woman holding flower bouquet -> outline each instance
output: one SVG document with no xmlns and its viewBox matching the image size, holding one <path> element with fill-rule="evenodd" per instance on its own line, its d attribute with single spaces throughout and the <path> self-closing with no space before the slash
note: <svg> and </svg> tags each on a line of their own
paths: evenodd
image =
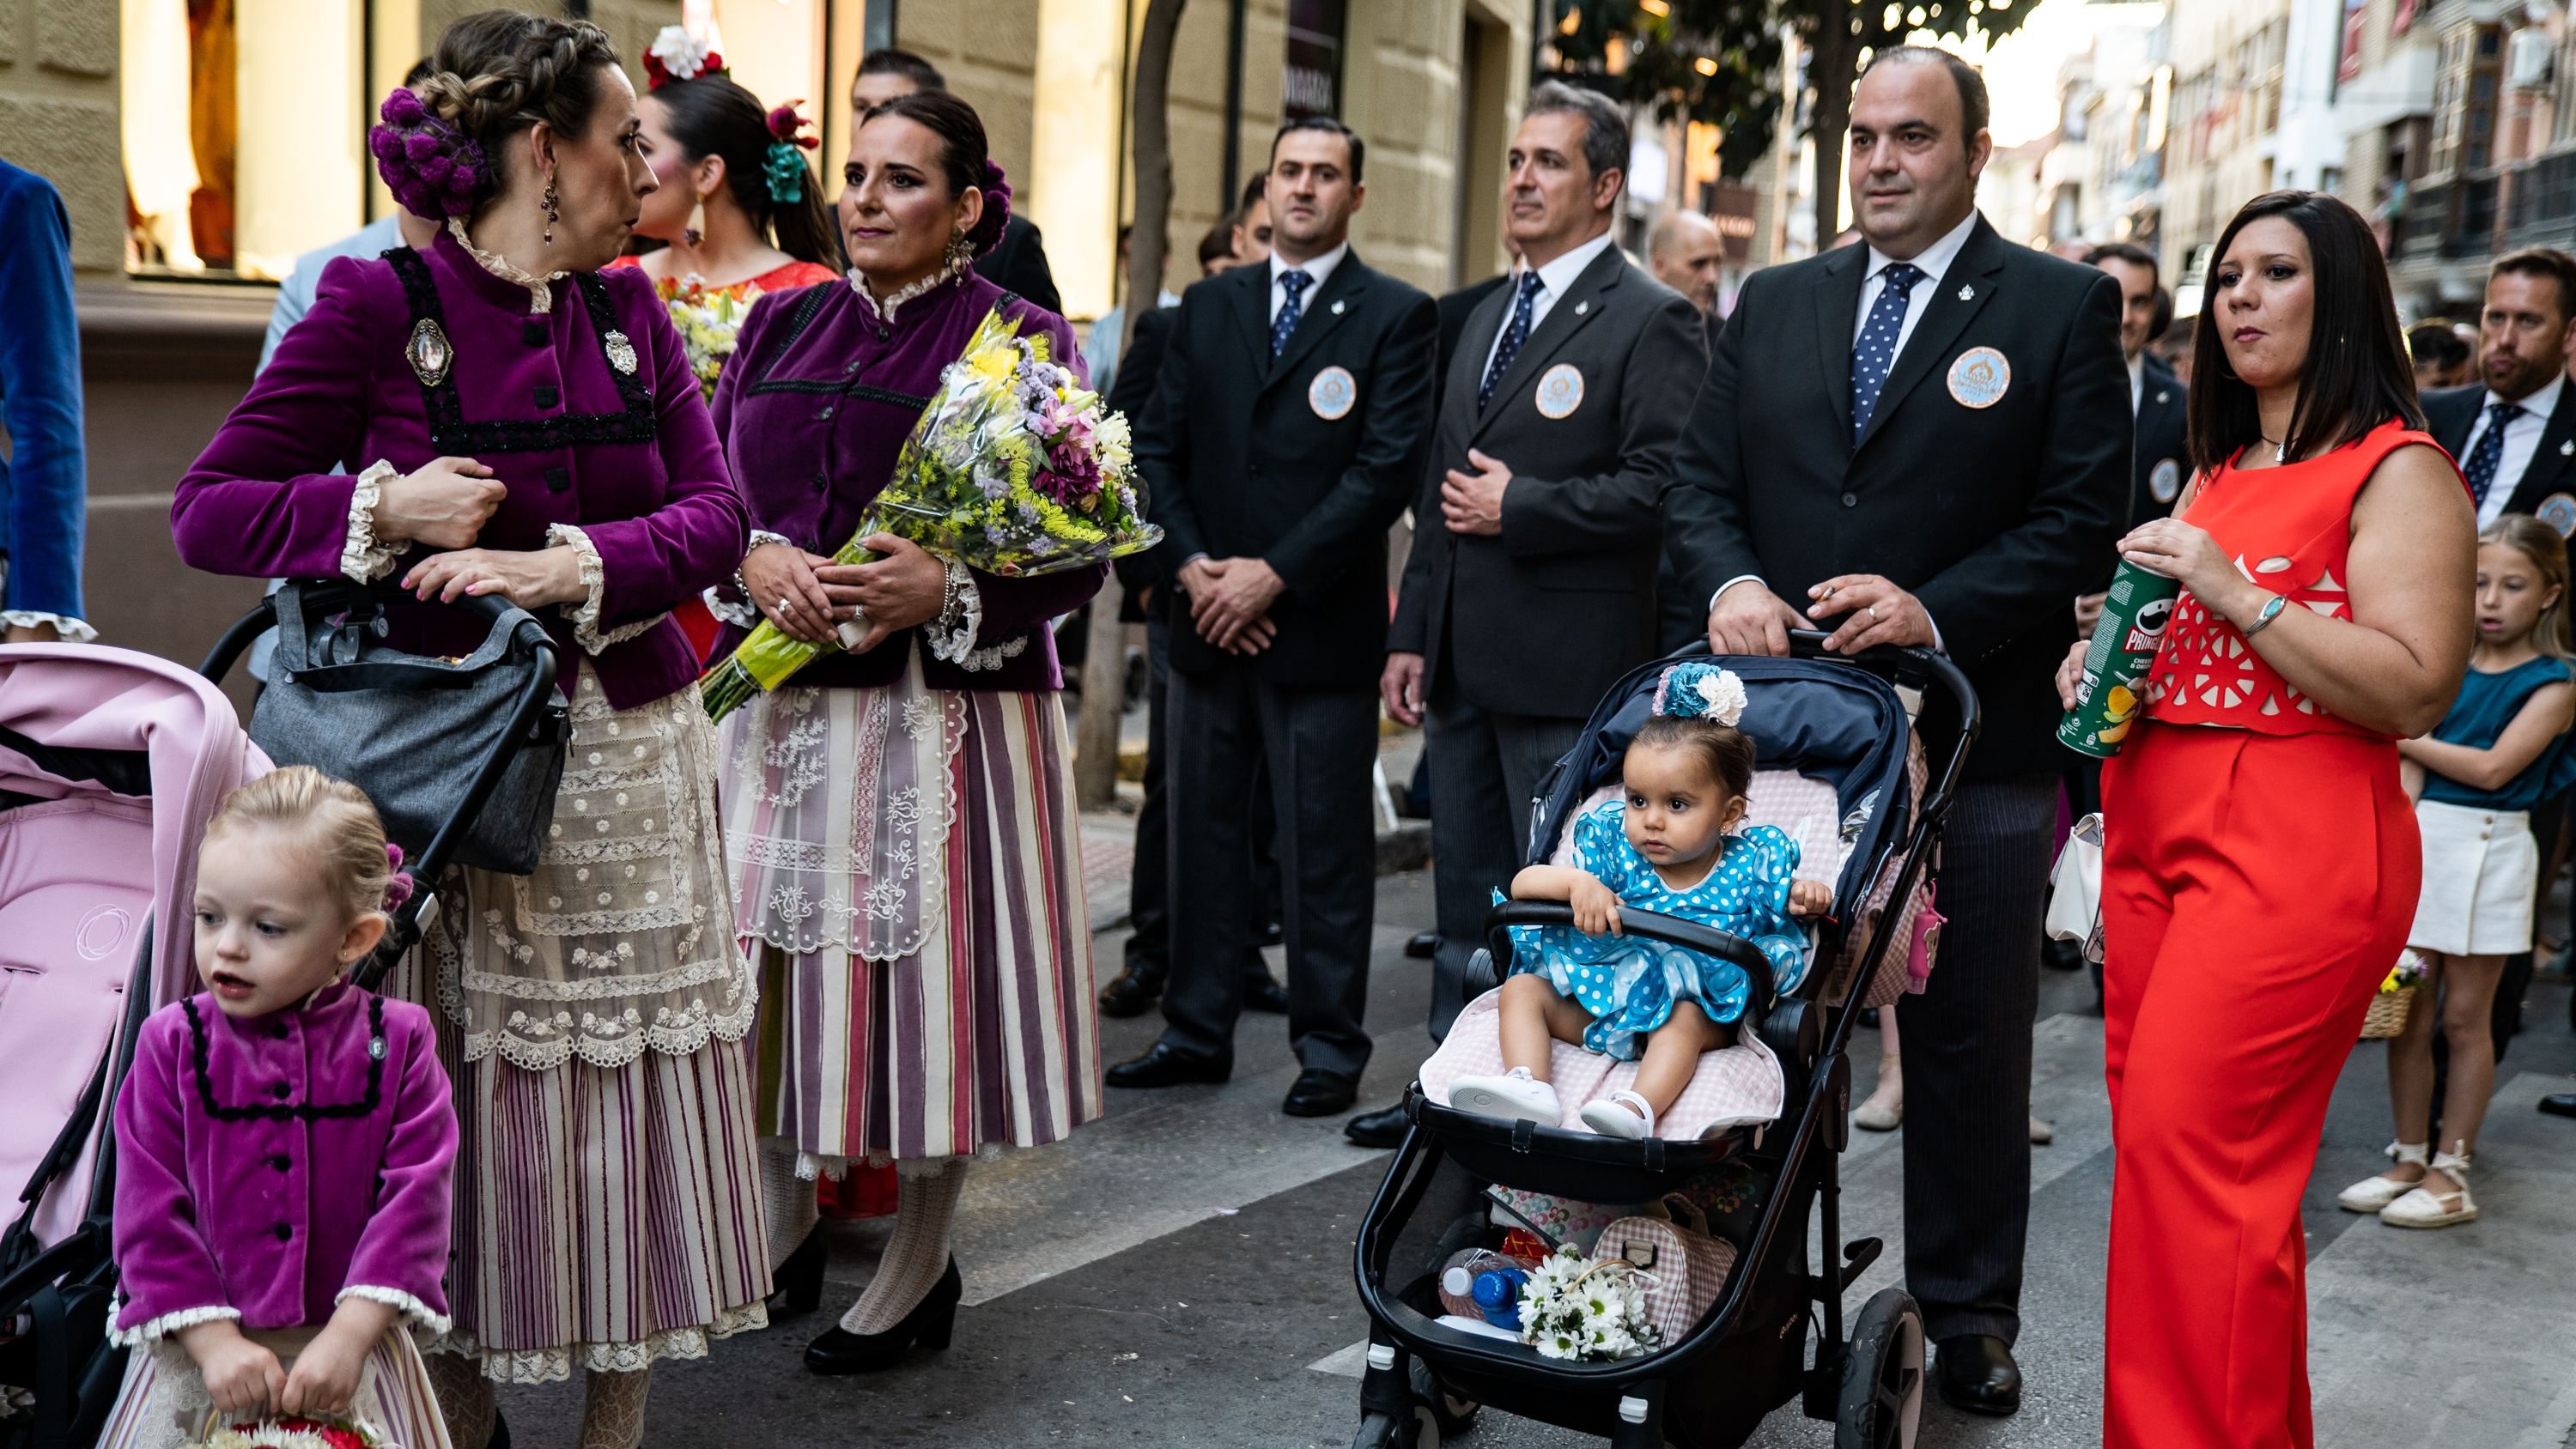
<svg viewBox="0 0 2576 1449">
<path fill-rule="evenodd" d="M 588 1377 L 581 1449 L 634 1449 L 654 1360 L 705 1355 L 709 1339 L 764 1325 L 769 1272 L 757 1190 L 748 1043 L 756 1002 L 723 881 L 714 787 L 717 745 L 694 686 L 699 662 L 670 613 L 739 563 L 747 524 L 679 337 L 641 276 L 608 270 L 657 182 L 635 149 L 636 102 L 603 32 L 593 26 L 488 10 L 450 26 L 421 85 L 389 96 L 370 144 L 393 195 L 410 212 L 446 220 L 434 246 L 330 263 L 311 308 L 177 490 L 171 523 L 183 560 L 222 573 L 396 581 L 422 598 L 496 593 L 537 615 L 560 646 L 572 736 L 550 828 L 531 876 L 463 868 L 439 883 L 440 917 L 391 989 L 431 1006 L 459 1120 L 449 1331 L 422 1345 L 456 1449 L 484 1449 L 496 1425 L 493 1385 Z M 396 603 L 386 616 L 396 646 L 429 654 L 465 653 L 483 631 L 452 613 Z"/>
<path fill-rule="evenodd" d="M 776 1253 L 803 1243 L 816 1208 L 809 1178 L 891 1158 L 902 1171 L 896 1232 L 864 1296 L 806 1354 L 818 1373 L 886 1369 L 911 1346 L 945 1347 L 961 1288 L 947 1240 L 967 1161 L 992 1150 L 1054 1143 L 1102 1112 L 1089 942 L 1050 621 L 1090 598 L 1106 571 L 1096 562 L 1009 578 L 882 531 L 860 539 L 875 561 L 837 565 L 831 557 L 882 512 L 926 410 L 942 419 L 958 374 L 1058 379 L 1008 424 L 1086 404 L 1068 325 L 973 273 L 971 260 L 1001 235 L 1009 194 L 972 107 L 949 93 L 920 91 L 869 110 L 854 134 L 838 213 L 854 268 L 850 282 L 755 303 L 714 410 L 755 527 L 736 587 L 711 596 L 744 604 L 725 643 L 766 619 L 746 655 L 771 642 L 826 650 L 725 720 L 723 804 L 740 929 L 759 943 L 771 1009 L 763 1013 L 763 1165 Z M 1035 519 L 1061 508 L 1109 510 L 1095 470 L 1079 497 L 1052 455 L 1002 478 L 978 454 L 976 481 Z M 790 1301 L 820 1294 L 821 1238 L 779 1265 Z M 730 664 L 709 680 L 710 709 L 730 703 L 723 681 Z M 1047 500 L 1021 494 L 1048 481 L 1065 487 Z M 1023 340 L 987 347 L 1015 324 Z"/>
</svg>

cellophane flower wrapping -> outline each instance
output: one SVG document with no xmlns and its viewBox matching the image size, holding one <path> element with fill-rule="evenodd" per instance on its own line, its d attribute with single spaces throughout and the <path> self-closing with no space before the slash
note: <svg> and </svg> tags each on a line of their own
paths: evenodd
<svg viewBox="0 0 2576 1449">
<path fill-rule="evenodd" d="M 735 352 L 740 325 L 762 292 L 756 285 L 745 284 L 738 292 L 708 288 L 701 277 L 693 273 L 684 279 L 665 279 L 656 283 L 656 291 L 683 343 L 688 362 L 701 387 L 703 399 L 711 403 L 722 368 Z"/>
<path fill-rule="evenodd" d="M 250 1422 L 219 1425 L 210 1430 L 204 1440 L 205 1449 L 377 1449 L 381 1437 L 369 1426 L 349 1419 L 309 1416 L 284 1416 Z"/>
<path fill-rule="evenodd" d="M 1026 577 L 1097 565 L 1154 546 L 1163 532 L 1145 521 L 1135 483 L 1127 420 L 1080 384 L 1071 367 L 1050 357 L 1047 336 L 1026 337 L 996 308 L 980 322 L 962 355 L 943 370 L 937 391 L 904 444 L 891 477 L 833 561 L 857 565 L 879 557 L 859 541 L 882 532 L 904 538 L 935 555 L 999 577 Z M 765 619 L 735 652 L 706 675 L 701 696 L 711 718 L 720 719 L 758 693 L 776 688 L 811 660 L 838 647 L 796 640 Z"/>
<path fill-rule="evenodd" d="M 1649 1318 L 1636 1269 L 1623 1259 L 1593 1259 L 1570 1247 L 1558 1250 L 1531 1270 L 1522 1291 L 1523 1341 L 1548 1358 L 1581 1361 L 1610 1361 L 1646 1353 L 1661 1345 L 1661 1332 Z"/>
</svg>

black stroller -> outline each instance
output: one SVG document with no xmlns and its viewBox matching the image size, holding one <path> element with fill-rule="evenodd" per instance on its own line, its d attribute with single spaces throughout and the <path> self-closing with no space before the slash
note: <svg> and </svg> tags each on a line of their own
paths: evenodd
<svg viewBox="0 0 2576 1449">
<path fill-rule="evenodd" d="M 125 845 L 119 869 L 70 872 L 88 892 L 113 898 L 81 921 L 77 950 L 62 963 L 123 991 L 93 990 L 98 1047 L 76 1031 L 49 1065 L 67 1080 L 36 1107 L 45 1148 L 18 1200 L 25 1205 L 0 1238 L 0 1381 L 30 1396 L 24 1406 L 0 1404 L 0 1449 L 85 1449 L 97 1440 L 122 1381 L 127 1351 L 105 1342 L 116 1278 L 111 1246 L 116 1137 L 106 1124 L 149 1011 L 195 989 L 182 933 L 156 965 L 154 921 L 187 912 L 187 899 L 159 900 L 150 849 Z M 486 630 L 483 648 L 455 661 L 400 654 L 374 644 L 380 607 L 409 595 L 332 580 L 299 582 L 269 597 L 225 634 L 197 672 L 219 683 L 249 644 L 293 606 L 282 631 L 311 646 L 304 654 L 308 692 L 333 696 L 351 723 L 332 749 L 369 733 L 365 717 L 388 697 L 417 690 L 471 688 L 498 705 L 457 743 L 475 763 L 460 789 L 444 790 L 427 812 L 386 809 L 390 834 L 407 848 L 406 873 L 431 882 L 470 842 L 497 794 L 550 792 L 566 735 L 555 644 L 535 618 L 497 598 L 466 598 L 449 607 Z M 63 848 L 37 832 L 33 816 L 58 829 L 69 806 L 157 817 L 165 806 L 197 830 L 229 786 L 274 764 L 310 763 L 346 775 L 345 759 L 301 758 L 287 735 L 252 719 L 248 749 L 222 695 L 196 684 L 200 708 L 220 713 L 234 776 L 203 769 L 193 781 L 144 748 L 71 747 L 0 726 L 0 779 L 28 789 L 0 788 L 0 852 Z M 67 645 L 0 650 L 10 666 L 123 671 L 143 682 L 186 671 L 126 651 Z M 420 889 L 400 909 L 383 945 L 351 974 L 370 990 L 419 938 L 437 893 Z M 140 924 L 89 949 L 107 921 Z M 176 787 L 180 800 L 155 799 Z"/>
<path fill-rule="evenodd" d="M 1426 1098 L 1418 1081 L 1407 1095 L 1408 1134 L 1358 1229 L 1355 1276 L 1371 1322 L 1356 1449 L 1416 1448 L 1467 1432 L 1482 1406 L 1608 1438 L 1617 1449 L 1722 1449 L 1742 1443 L 1773 1408 L 1800 1397 L 1807 1416 L 1835 1422 L 1842 1449 L 1900 1449 L 1913 1443 L 1924 1379 L 1924 1332 L 1914 1300 L 1894 1286 L 1873 1296 L 1846 1331 L 1842 1294 L 1882 1253 L 1877 1237 L 1842 1243 L 1837 1156 L 1848 1144 L 1849 1065 L 1844 1052 L 1867 983 L 1878 979 L 1900 931 L 1876 929 L 1848 972 L 1835 970 L 1874 886 L 1886 892 L 1888 923 L 1926 873 L 1978 727 L 1978 700 L 1961 672 L 1928 650 L 1880 648 L 1851 659 L 1821 652 L 1822 635 L 1797 632 L 1788 659 L 1728 658 L 1752 699 L 1743 723 L 1759 744 L 1761 769 L 1787 768 L 1834 785 L 1848 849 L 1835 894 L 1839 918 L 1825 924 L 1799 989 L 1780 997 L 1763 954 L 1740 938 L 1675 918 L 1623 909 L 1624 930 L 1738 963 L 1754 983 L 1745 1015 L 1785 1076 L 1782 1120 L 1696 1140 L 1624 1140 L 1465 1113 Z M 1499 1246 L 1503 1233 L 1484 1208 L 1407 1231 L 1439 1176 L 1455 1194 L 1459 1177 L 1589 1202 L 1648 1202 L 1730 1161 L 1745 1167 L 1751 1199 L 1717 1231 L 1738 1250 L 1713 1303 L 1685 1334 L 1646 1355 L 1604 1362 L 1544 1359 L 1532 1348 L 1443 1326 L 1435 1276 L 1452 1252 Z M 1626 746 L 1647 717 L 1666 659 L 1634 670 L 1607 694 L 1536 802 L 1529 860 L 1545 861 L 1587 797 L 1616 778 Z M 1486 920 L 1493 959 L 1509 960 L 1508 926 L 1572 924 L 1564 903 L 1498 904 Z M 1908 710 L 1900 692 L 1920 701 L 1914 722 L 1929 782 L 1908 818 Z M 1811 1265 L 1810 1220 L 1819 1216 L 1825 1264 Z M 1818 1339 L 1812 1361 L 1805 1349 L 1811 1319 Z"/>
</svg>

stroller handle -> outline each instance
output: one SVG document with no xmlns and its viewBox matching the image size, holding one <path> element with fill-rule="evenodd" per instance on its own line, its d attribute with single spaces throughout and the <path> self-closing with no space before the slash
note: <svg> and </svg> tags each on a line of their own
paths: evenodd
<svg viewBox="0 0 2576 1449">
<path fill-rule="evenodd" d="M 1954 803 L 1968 754 L 1981 729 L 1982 709 L 1978 695 L 1964 673 L 1946 655 L 1918 646 L 1878 645 L 1852 655 L 1824 649 L 1828 634 L 1818 630 L 1793 630 L 1789 631 L 1790 657 L 1851 663 L 1867 666 L 1911 687 L 1936 686 L 1958 713 L 1957 736 L 1948 755 L 1934 767 L 1930 788 L 1918 813 L 1937 820 L 1945 817 Z M 1669 656 L 1677 658 L 1709 652 L 1703 638 Z"/>
<path fill-rule="evenodd" d="M 1618 911 L 1621 935 L 1658 941 L 1728 961 L 1746 971 L 1752 985 L 1746 1016 L 1756 1020 L 1769 1011 L 1777 995 L 1770 960 L 1751 942 L 1734 934 L 1685 919 L 1623 906 Z M 1498 962 L 1508 956 L 1508 928 L 1518 926 L 1574 926 L 1574 914 L 1570 905 L 1551 901 L 1506 901 L 1489 908 L 1485 923 L 1489 948 Z"/>
<path fill-rule="evenodd" d="M 521 624 L 517 637 L 533 651 L 534 670 L 494 748 L 479 766 L 457 809 L 448 815 L 418 860 L 405 862 L 406 873 L 424 887 L 443 871 L 464 833 L 498 787 L 519 744 L 531 734 L 554 689 L 560 666 L 557 645 L 541 625 L 530 619 Z M 373 954 L 352 971 L 352 981 L 372 991 L 396 962 L 421 939 L 420 916 L 436 897 L 431 889 L 416 889 L 393 916 L 393 924 Z M 276 594 L 270 594 L 225 632 L 198 670 L 204 677 L 219 683 L 254 639 L 276 623 Z M 326 611 L 365 602 L 380 604 L 424 602 L 390 580 L 362 586 L 346 580 L 299 581 L 313 586 L 305 596 Z M 517 607 L 501 595 L 471 595 L 436 604 L 497 625 Z"/>
</svg>

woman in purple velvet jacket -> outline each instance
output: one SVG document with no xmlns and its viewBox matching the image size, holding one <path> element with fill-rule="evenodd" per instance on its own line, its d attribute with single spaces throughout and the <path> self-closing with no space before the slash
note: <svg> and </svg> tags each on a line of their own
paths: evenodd
<svg viewBox="0 0 2576 1449">
<path fill-rule="evenodd" d="M 854 133 L 839 212 L 854 269 L 850 283 L 761 298 L 746 320 L 714 401 L 717 424 L 755 524 L 739 587 L 715 591 L 718 603 L 749 601 L 791 635 L 819 643 L 862 607 L 876 627 L 857 654 L 828 653 L 726 721 L 723 795 L 738 920 L 764 953 L 763 1174 L 782 1286 L 792 1307 L 817 1301 L 825 1248 L 813 1224 L 815 1173 L 839 1176 L 852 1160 L 895 1161 L 901 1172 L 896 1233 L 863 1297 L 805 1356 L 819 1373 L 886 1368 L 912 1344 L 944 1348 L 961 1287 L 947 1231 L 967 1161 L 978 1154 L 1055 1142 L 1102 1112 L 1089 939 L 1050 623 L 1098 590 L 1102 569 L 1010 580 L 974 572 L 887 534 L 868 540 L 882 560 L 849 568 L 830 563 L 890 473 L 941 372 L 996 306 L 1079 368 L 1068 325 L 975 274 L 971 259 L 1000 235 L 1009 197 L 972 107 L 946 92 L 919 92 L 871 110 Z M 739 607 L 720 658 L 758 618 Z"/>
<path fill-rule="evenodd" d="M 704 1355 L 708 1339 L 764 1325 L 769 1276 L 757 1195 L 747 1036 L 756 998 L 722 879 L 713 733 L 696 698 L 696 656 L 668 611 L 737 568 L 747 525 L 679 338 L 640 272 L 609 270 L 654 182 L 635 150 L 635 97 L 598 28 L 493 10 L 451 26 L 422 85 L 389 98 L 376 149 L 385 177 L 410 211 L 451 214 L 433 247 L 331 263 L 313 306 L 177 491 L 173 531 L 189 564 L 235 574 L 396 578 L 420 595 L 498 592 L 539 615 L 564 649 L 573 736 L 547 843 L 532 877 L 465 870 L 441 883 L 442 911 L 402 987 L 438 1010 L 462 1128 L 450 1332 L 426 1345 L 458 1449 L 482 1449 L 495 1421 L 490 1380 L 536 1382 L 590 1372 L 584 1445 L 636 1444 L 652 1360 Z M 447 613 L 396 609 L 393 638 L 445 654 L 465 647 Z"/>
</svg>

